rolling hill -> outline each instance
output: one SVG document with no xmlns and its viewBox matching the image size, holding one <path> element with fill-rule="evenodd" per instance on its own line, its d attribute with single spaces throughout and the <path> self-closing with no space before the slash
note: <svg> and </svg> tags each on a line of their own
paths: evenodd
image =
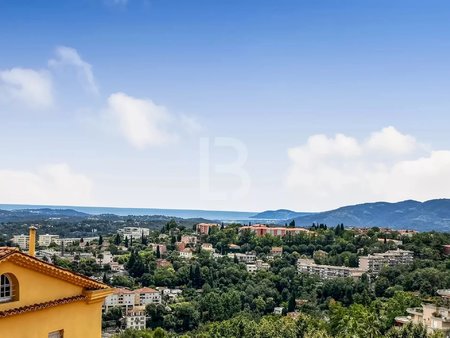
<svg viewBox="0 0 450 338">
<path fill-rule="evenodd" d="M 450 199 L 439 199 L 423 202 L 409 200 L 396 203 L 381 202 L 369 203 L 355 205 L 342 207 L 334 210 L 304 215 L 299 215 L 292 218 L 295 219 L 297 226 L 308 226 L 314 223 L 323 223 L 330 226 L 334 226 L 339 223 L 343 223 L 348 226 L 353 226 L 370 227 L 374 226 L 396 228 L 398 229 L 403 228 L 425 231 L 435 230 L 442 231 L 450 231 Z"/>
</svg>

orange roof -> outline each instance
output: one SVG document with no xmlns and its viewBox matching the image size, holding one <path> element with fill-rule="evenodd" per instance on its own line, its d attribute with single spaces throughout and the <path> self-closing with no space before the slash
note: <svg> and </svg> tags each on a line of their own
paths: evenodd
<svg viewBox="0 0 450 338">
<path fill-rule="evenodd" d="M 0 318 L 25 313 L 27 312 L 40 310 L 56 306 L 70 303 L 87 299 L 87 296 L 83 295 L 79 295 L 71 297 L 58 299 L 47 302 L 30 305 L 11 309 L 3 311 L 0 311 Z"/>
<path fill-rule="evenodd" d="M 158 291 L 154 289 L 146 287 L 145 287 L 138 289 L 134 290 L 134 293 L 158 293 Z"/>
<path fill-rule="evenodd" d="M 68 282 L 80 286 L 89 290 L 109 289 L 109 286 L 103 283 L 91 279 L 85 276 L 40 260 L 37 258 L 29 255 L 20 251 L 15 248 L 5 247 L 0 247 L 0 264 L 3 262 L 9 261 L 20 266 L 22 266 Z"/>
<path fill-rule="evenodd" d="M 19 250 L 17 249 L 19 248 L 5 247 L 0 247 L 0 260 L 1 260 L 5 257 Z"/>
<path fill-rule="evenodd" d="M 134 292 L 128 289 L 122 288 L 114 288 L 113 294 L 133 294 Z"/>
</svg>

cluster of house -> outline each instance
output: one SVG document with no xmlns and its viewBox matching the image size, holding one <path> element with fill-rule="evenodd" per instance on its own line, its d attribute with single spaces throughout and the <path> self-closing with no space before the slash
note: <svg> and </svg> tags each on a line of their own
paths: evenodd
<svg viewBox="0 0 450 338">
<path fill-rule="evenodd" d="M 119 233 L 123 239 L 127 238 L 128 240 L 133 239 L 133 240 L 137 240 L 144 236 L 144 237 L 149 236 L 150 232 L 150 229 L 141 227 L 123 227 L 117 231 L 118 235 Z"/>
<path fill-rule="evenodd" d="M 438 290 L 437 293 L 442 297 L 443 307 L 435 304 L 427 303 L 422 304 L 422 306 L 417 308 L 408 308 L 407 311 L 408 315 L 396 317 L 395 320 L 397 326 L 401 326 L 411 322 L 415 324 L 420 324 L 424 325 L 429 333 L 442 333 L 445 338 L 450 338 L 450 290 Z"/>
<path fill-rule="evenodd" d="M 107 311 L 112 308 L 117 307 L 123 309 L 125 324 L 126 328 L 137 329 L 146 329 L 146 316 L 145 307 L 149 304 L 162 304 L 164 300 L 168 302 L 176 301 L 183 291 L 180 289 L 172 289 L 164 287 L 154 289 L 152 288 L 146 287 L 134 290 L 123 288 L 118 288 L 114 289 L 112 294 L 108 295 L 105 299 L 103 305 L 103 310 Z"/>
<path fill-rule="evenodd" d="M 418 233 L 416 230 L 406 229 L 401 229 L 397 230 L 389 228 L 382 227 L 378 229 L 381 233 L 386 235 L 397 234 L 400 236 L 406 236 L 410 237 Z M 359 228 L 357 227 L 352 229 L 358 234 L 363 235 L 367 235 L 370 230 L 371 232 L 371 228 L 363 227 L 365 228 Z"/>
<path fill-rule="evenodd" d="M 413 252 L 405 250 L 398 249 L 396 250 L 390 250 L 383 253 L 376 253 L 372 255 L 364 256 L 359 257 L 359 268 L 340 266 L 324 265 L 316 264 L 313 259 L 299 259 L 297 262 L 297 272 L 317 275 L 322 279 L 330 279 L 340 277 L 346 277 L 359 278 L 365 273 L 374 276 L 378 275 L 382 268 L 386 266 L 394 266 L 402 264 L 410 264 L 413 260 Z"/>
<path fill-rule="evenodd" d="M 239 229 L 240 232 L 247 231 L 253 232 L 257 237 L 263 237 L 266 235 L 270 235 L 274 236 L 283 237 L 290 234 L 292 235 L 305 234 L 312 234 L 313 232 L 307 229 L 299 227 L 291 227 L 293 228 L 285 227 L 270 227 L 266 225 L 260 224 L 256 224 L 249 226 L 244 226 Z"/>
<path fill-rule="evenodd" d="M 59 235 L 43 234 L 39 235 L 37 243 L 41 247 L 49 247 L 53 243 L 59 246 L 64 245 L 69 245 L 73 244 L 77 242 L 90 243 L 95 240 L 99 240 L 99 237 L 72 238 L 62 238 L 61 239 Z M 30 239 L 29 235 L 21 234 L 19 235 L 14 235 L 11 240 L 13 244 L 15 244 L 24 250 L 28 248 Z"/>
</svg>

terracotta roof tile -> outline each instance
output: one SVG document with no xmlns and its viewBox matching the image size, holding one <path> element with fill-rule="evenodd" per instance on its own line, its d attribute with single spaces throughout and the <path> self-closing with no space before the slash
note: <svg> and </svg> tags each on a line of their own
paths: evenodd
<svg viewBox="0 0 450 338">
<path fill-rule="evenodd" d="M 134 293 L 134 292 L 128 289 L 122 288 L 115 288 L 113 292 L 113 294 L 130 294 Z"/>
<path fill-rule="evenodd" d="M 35 270 L 72 283 L 83 287 L 89 290 L 105 289 L 110 288 L 106 284 L 93 280 L 85 276 L 43 261 L 35 257 L 31 256 L 16 249 L 7 247 L 0 247 L 0 263 L 5 260 L 11 261 L 17 265 L 24 266 L 30 269 Z"/>
<path fill-rule="evenodd" d="M 86 296 L 82 295 L 72 296 L 74 297 L 63 298 L 47 302 L 34 304 L 26 306 L 11 309 L 3 311 L 0 311 L 0 318 L 2 318 L 14 315 L 21 314 L 28 312 L 40 310 L 60 305 L 62 305 L 78 301 L 85 300 Z"/>
<path fill-rule="evenodd" d="M 135 293 L 158 293 L 158 291 L 154 289 L 146 287 L 142 288 L 134 290 Z"/>
<path fill-rule="evenodd" d="M 0 247 L 0 260 L 9 255 L 17 251 L 19 250 L 17 248 L 7 247 Z"/>
</svg>

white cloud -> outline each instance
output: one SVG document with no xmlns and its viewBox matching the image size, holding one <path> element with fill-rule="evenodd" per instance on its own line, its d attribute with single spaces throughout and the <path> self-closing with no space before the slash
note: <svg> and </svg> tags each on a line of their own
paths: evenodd
<svg viewBox="0 0 450 338">
<path fill-rule="evenodd" d="M 97 95 L 99 91 L 93 74 L 92 65 L 83 60 L 79 54 L 76 49 L 69 47 L 64 46 L 56 47 L 56 59 L 51 59 L 48 63 L 50 68 L 57 69 L 63 67 L 74 67 L 76 70 L 80 81 L 83 85 L 86 90 Z"/>
<path fill-rule="evenodd" d="M 353 138 L 343 135 L 338 135 L 332 139 L 322 135 L 311 136 L 305 144 L 288 150 L 288 155 L 291 161 L 291 165 L 286 179 L 286 185 L 292 193 L 292 197 L 298 204 L 297 209 L 308 210 L 326 209 L 348 204 L 379 200 L 394 201 L 406 199 L 414 199 L 423 200 L 442 197 L 448 197 L 450 189 L 450 151 L 444 150 L 440 151 L 426 150 L 412 136 L 402 134 L 392 127 L 388 127 L 371 134 L 366 140 L 360 142 Z"/>
<path fill-rule="evenodd" d="M 154 146 L 159 146 L 176 142 L 185 134 L 195 134 L 201 130 L 200 124 L 192 117 L 185 115 L 175 115 L 169 112 L 167 108 L 163 106 L 155 104 L 152 100 L 135 98 L 124 93 L 121 92 L 110 95 L 107 101 L 106 116 L 112 122 L 114 127 L 118 129 L 121 135 L 133 146 L 141 149 Z"/>
<path fill-rule="evenodd" d="M 393 126 L 384 128 L 380 131 L 372 133 L 367 143 L 368 147 L 374 150 L 382 152 L 389 152 L 395 154 L 408 154 L 414 151 L 418 146 L 415 138 L 409 135 L 405 135 L 396 130 Z"/>
<path fill-rule="evenodd" d="M 44 166 L 34 171 L 0 170 L 0 202 L 4 203 L 19 204 L 42 204 L 75 205 L 85 205 L 92 204 L 92 183 L 89 178 L 81 174 L 75 173 L 72 170 L 67 164 L 54 164 Z"/>
<path fill-rule="evenodd" d="M 53 94 L 52 81 L 50 75 L 47 71 L 37 71 L 32 69 L 20 68 L 12 68 L 12 69 L 0 71 L 0 102 L 7 104 L 20 105 L 35 109 L 41 109 L 50 107 L 53 103 Z"/>
</svg>

